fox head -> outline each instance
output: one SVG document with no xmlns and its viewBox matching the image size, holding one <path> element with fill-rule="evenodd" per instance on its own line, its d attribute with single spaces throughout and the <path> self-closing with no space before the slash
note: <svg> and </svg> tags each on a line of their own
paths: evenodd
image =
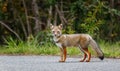
<svg viewBox="0 0 120 71">
<path fill-rule="evenodd" d="M 55 25 L 50 24 L 50 28 L 52 33 L 54 37 L 60 37 L 62 35 L 62 31 L 63 25 L 61 24 L 57 26 L 53 26 Z"/>
</svg>

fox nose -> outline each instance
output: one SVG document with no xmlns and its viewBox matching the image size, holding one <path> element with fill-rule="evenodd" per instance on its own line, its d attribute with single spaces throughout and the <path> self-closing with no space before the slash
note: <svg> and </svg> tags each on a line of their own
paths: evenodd
<svg viewBox="0 0 120 71">
<path fill-rule="evenodd" d="M 54 35 L 57 36 L 57 34 Z"/>
</svg>

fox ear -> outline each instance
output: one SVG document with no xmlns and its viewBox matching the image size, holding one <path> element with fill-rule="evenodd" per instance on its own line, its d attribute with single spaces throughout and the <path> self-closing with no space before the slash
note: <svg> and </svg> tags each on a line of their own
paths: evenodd
<svg viewBox="0 0 120 71">
<path fill-rule="evenodd" d="M 53 29 L 54 26 L 51 24 L 50 25 L 50 29 Z"/>
<path fill-rule="evenodd" d="M 61 24 L 58 26 L 62 31 L 63 25 L 63 24 Z"/>
</svg>

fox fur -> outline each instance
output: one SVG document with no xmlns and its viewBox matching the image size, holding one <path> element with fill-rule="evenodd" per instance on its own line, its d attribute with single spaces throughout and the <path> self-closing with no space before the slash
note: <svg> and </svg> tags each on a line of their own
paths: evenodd
<svg viewBox="0 0 120 71">
<path fill-rule="evenodd" d="M 59 62 L 65 62 L 66 58 L 67 54 L 66 56 L 67 52 L 66 47 L 75 46 L 75 47 L 79 47 L 79 48 L 84 54 L 84 56 L 82 60 L 80 60 L 80 62 L 84 62 L 86 59 L 86 62 L 89 62 L 91 58 L 91 54 L 88 49 L 88 45 L 90 45 L 96 52 L 99 58 L 102 60 L 104 59 L 104 55 L 102 51 L 94 39 L 88 34 L 62 34 L 62 29 L 63 25 L 61 23 L 59 26 L 55 26 L 51 24 L 50 27 L 53 37 L 53 39 L 56 45 L 60 48 L 61 54 L 61 60 L 60 58 Z M 86 58 L 87 56 L 87 60 Z"/>
</svg>

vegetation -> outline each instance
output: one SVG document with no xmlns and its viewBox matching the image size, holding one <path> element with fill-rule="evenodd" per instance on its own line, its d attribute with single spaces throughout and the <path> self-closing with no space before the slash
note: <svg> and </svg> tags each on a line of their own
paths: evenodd
<svg viewBox="0 0 120 71">
<path fill-rule="evenodd" d="M 0 40 L 1 44 L 4 40 L 4 38 L 11 36 L 19 40 L 24 40 L 25 42 L 30 35 L 36 36 L 38 33 L 48 29 L 50 23 L 57 25 L 61 23 L 64 25 L 64 33 L 87 33 L 91 34 L 94 38 L 99 39 L 100 39 L 111 42 L 115 42 L 120 40 L 120 33 L 119 35 L 120 30 L 119 25 L 120 27 L 120 0 L 31 0 L 33 1 L 27 0 L 0 0 L 0 34 Z"/>
<path fill-rule="evenodd" d="M 51 33 L 50 35 L 49 24 L 51 23 L 55 25 L 59 25 L 61 22 L 64 26 L 63 33 L 69 34 L 78 33 L 86 33 L 90 34 L 93 38 L 99 42 L 100 42 L 100 45 L 105 53 L 106 58 L 107 57 L 120 57 L 120 30 L 119 25 L 120 27 L 120 0 L 0 0 L 0 46 L 1 44 L 0 50 L 0 54 L 19 54 L 23 55 L 28 54 L 47 54 L 58 55 L 58 53 L 59 49 L 53 44 Z M 68 54 L 78 54 L 79 51 L 70 49 Z"/>
<path fill-rule="evenodd" d="M 60 51 L 58 47 L 53 44 L 55 43 L 50 42 L 43 44 L 42 42 L 41 46 L 35 38 L 34 38 L 31 40 L 26 42 L 14 40 L 15 39 L 11 38 L 7 40 L 6 41 L 7 45 L 3 46 L 1 46 L 0 50 L 0 54 L 3 55 L 60 55 Z M 110 44 L 103 41 L 100 41 L 100 46 L 104 53 L 105 57 L 120 58 L 120 47 L 119 49 L 120 43 L 116 42 L 118 43 Z M 69 52 L 67 52 L 69 56 L 75 56 L 79 57 L 77 56 L 82 56 L 82 52 L 78 49 L 80 48 L 74 47 L 70 47 L 72 48 L 67 48 L 67 51 Z M 92 56 L 97 56 L 95 52 L 95 51 L 90 48 L 89 47 L 91 54 L 92 52 Z"/>
</svg>

